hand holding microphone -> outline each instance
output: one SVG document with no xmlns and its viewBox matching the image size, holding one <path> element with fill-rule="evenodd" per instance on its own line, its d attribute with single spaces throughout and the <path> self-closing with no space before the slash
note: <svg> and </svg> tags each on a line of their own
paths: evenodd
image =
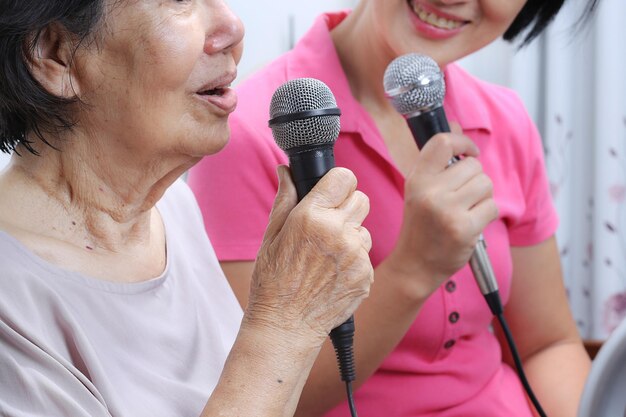
<svg viewBox="0 0 626 417">
<path fill-rule="evenodd" d="M 405 195 L 405 224 L 418 224 L 417 220 L 411 223 L 410 215 L 428 217 L 428 222 L 422 222 L 422 230 L 416 231 L 404 226 L 399 240 L 412 235 L 414 240 L 427 239 L 431 242 L 420 242 L 421 253 L 413 255 L 429 266 L 426 270 L 452 275 L 469 260 L 476 280 L 493 313 L 501 312 L 497 284 L 481 233 L 484 227 L 497 217 L 497 208 L 493 199 L 491 181 L 484 173 L 477 159 L 478 149 L 469 139 L 459 134 L 450 133 L 450 129 L 443 107 L 445 88 L 443 76 L 437 64 L 430 58 L 422 55 L 408 54 L 397 58 L 386 68 L 384 82 L 385 91 L 394 108 L 405 117 L 420 152 L 415 170 L 407 180 Z M 438 284 L 437 274 L 433 273 L 434 285 Z M 460 160 L 461 153 L 467 157 Z"/>
<path fill-rule="evenodd" d="M 283 176 L 271 218 L 255 269 L 253 281 L 257 293 L 264 293 L 258 288 L 268 284 L 259 281 L 257 275 L 278 277 L 269 284 L 280 288 L 278 299 L 263 301 L 295 310 L 294 317 L 305 315 L 305 322 L 297 325 L 312 328 L 325 338 L 329 331 L 340 362 L 342 380 L 349 382 L 355 379 L 352 348 L 354 325 L 351 315 L 367 294 L 374 275 L 368 253 L 371 247 L 371 239 L 368 231 L 361 225 L 369 210 L 369 201 L 364 194 L 356 190 L 356 178 L 348 169 L 334 168 L 333 146 L 339 134 L 339 112 L 333 95 L 325 84 L 315 79 L 304 78 L 289 81 L 277 89 L 272 99 L 270 111 L 270 126 L 277 144 L 289 157 L 292 178 L 296 191 L 294 195 L 289 177 Z M 253 299 L 250 305 L 259 306 L 258 299 Z"/>
<path fill-rule="evenodd" d="M 451 138 L 442 134 L 450 131 L 443 105 L 445 90 L 444 78 L 436 62 L 426 55 L 408 54 L 399 57 L 390 63 L 385 72 L 384 81 L 385 92 L 395 109 L 404 116 L 425 161 L 430 160 L 435 168 L 445 163 L 445 180 L 451 182 L 453 188 L 464 185 L 466 197 L 480 195 L 479 189 L 485 186 L 480 184 L 480 180 L 465 180 L 469 178 L 480 178 L 475 176 L 464 177 L 461 173 L 474 171 L 479 173 L 483 170 L 474 158 L 459 159 L 459 145 L 450 142 Z M 486 246 L 481 231 L 486 224 L 473 224 L 467 226 L 470 233 L 480 233 L 469 261 L 475 279 L 491 311 L 500 323 L 510 349 L 521 383 L 540 416 L 546 416 L 526 377 L 521 359 L 504 315 L 502 303 L 499 294 L 497 281 L 486 250 Z M 492 216 L 494 220 L 498 212 L 493 199 L 489 198 L 470 207 L 470 211 L 481 210 L 487 212 L 482 215 L 472 216 L 476 219 L 485 218 L 490 210 L 494 210 Z M 433 155 L 423 155 L 431 151 Z"/>
</svg>

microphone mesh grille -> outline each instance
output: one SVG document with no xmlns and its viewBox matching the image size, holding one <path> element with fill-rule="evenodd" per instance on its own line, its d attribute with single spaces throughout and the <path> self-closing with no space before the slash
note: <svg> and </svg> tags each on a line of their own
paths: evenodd
<svg viewBox="0 0 626 417">
<path fill-rule="evenodd" d="M 277 117 L 304 111 L 338 107 L 334 96 L 326 84 L 316 79 L 310 78 L 300 78 L 286 82 L 275 91 L 270 104 L 270 119 Z M 289 122 L 272 125 L 272 133 L 278 146 L 285 151 L 297 147 L 310 145 L 331 144 L 335 142 L 339 134 L 340 128 L 339 116 L 333 115 L 317 116 L 295 120 Z"/>
<path fill-rule="evenodd" d="M 437 108 L 443 104 L 445 93 L 445 87 L 444 76 L 436 62 L 429 56 L 413 53 L 396 57 L 388 66 L 384 75 L 384 89 L 392 105 L 400 114 L 407 115 L 421 110 Z"/>
</svg>

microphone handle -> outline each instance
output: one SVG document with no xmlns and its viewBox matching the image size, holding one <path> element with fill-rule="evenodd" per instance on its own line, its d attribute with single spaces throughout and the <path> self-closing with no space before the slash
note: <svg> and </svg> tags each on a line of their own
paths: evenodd
<svg viewBox="0 0 626 417">
<path fill-rule="evenodd" d="M 292 148 L 288 152 L 291 174 L 297 190 L 298 201 L 302 200 L 325 174 L 335 166 L 333 146 L 326 143 L 318 146 L 309 146 Z M 343 381 L 355 381 L 355 375 L 353 351 L 353 342 L 355 329 L 354 316 L 352 316 L 342 324 L 331 330 L 330 335 L 339 363 L 341 376 Z"/>
<path fill-rule="evenodd" d="M 444 108 L 441 106 L 431 110 L 407 115 L 406 119 L 410 129 L 420 151 L 425 145 L 434 135 L 451 131 L 445 113 Z"/>
<path fill-rule="evenodd" d="M 323 144 L 325 145 L 298 147 L 288 150 L 288 154 L 290 165 L 291 175 L 296 187 L 298 199 L 299 202 L 306 196 L 323 176 L 331 169 L 335 167 L 334 154 L 332 144 Z"/>
<path fill-rule="evenodd" d="M 478 241 L 469 262 L 475 279 L 493 314 L 497 315 L 502 313 L 502 308 L 498 292 L 498 284 L 490 261 L 486 249 L 486 243 L 481 232 Z M 419 112 L 407 115 L 406 119 L 410 129 L 419 149 L 421 149 L 434 135 L 451 131 L 442 105 L 431 110 Z M 460 160 L 456 155 L 449 162 L 450 165 Z"/>
</svg>

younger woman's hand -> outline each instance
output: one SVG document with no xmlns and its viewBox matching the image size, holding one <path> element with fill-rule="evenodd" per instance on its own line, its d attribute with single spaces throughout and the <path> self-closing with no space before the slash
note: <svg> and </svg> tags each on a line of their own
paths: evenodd
<svg viewBox="0 0 626 417">
<path fill-rule="evenodd" d="M 414 286 L 418 295 L 426 298 L 444 281 L 466 264 L 471 256 L 480 234 L 489 223 L 497 218 L 498 210 L 493 197 L 493 186 L 491 180 L 484 172 L 478 158 L 478 148 L 470 139 L 460 133 L 460 129 L 455 126 L 453 133 L 444 133 L 436 135 L 421 149 L 413 170 L 405 182 L 405 201 L 403 223 L 397 245 L 386 261 L 393 262 L 394 269 L 409 279 L 422 278 Z M 449 166 L 449 161 L 457 155 L 465 155 L 460 161 Z"/>
</svg>

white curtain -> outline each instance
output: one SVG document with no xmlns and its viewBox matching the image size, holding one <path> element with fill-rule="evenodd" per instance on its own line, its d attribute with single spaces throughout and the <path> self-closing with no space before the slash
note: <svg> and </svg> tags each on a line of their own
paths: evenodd
<svg viewBox="0 0 626 417">
<path fill-rule="evenodd" d="M 544 137 L 547 164 L 553 195 L 562 221 L 557 234 L 561 251 L 563 268 L 571 306 L 583 338 L 605 340 L 626 315 L 626 27 L 626 2 L 622 0 L 602 0 L 592 20 L 577 30 L 576 23 L 587 1 L 571 1 L 544 35 L 529 47 L 514 54 L 514 49 L 497 44 L 491 47 L 482 55 L 462 63 L 471 71 L 513 88 L 521 95 Z M 483 67 L 498 61 L 498 67 L 485 74 Z"/>
<path fill-rule="evenodd" d="M 560 214 L 562 223 L 558 233 L 565 276 L 573 311 L 583 338 L 605 339 L 626 315 L 626 217 L 624 211 L 626 187 L 626 28 L 623 23 L 626 12 L 626 3 L 622 0 L 603 0 L 590 27 L 576 36 L 572 35 L 572 24 L 580 14 L 580 7 L 569 7 L 547 34 L 540 49 L 541 83 L 535 86 L 543 100 L 541 125 L 545 135 L 547 163 L 553 195 Z M 521 90 L 532 87 L 525 83 L 523 73 L 517 72 L 515 81 Z"/>
</svg>

